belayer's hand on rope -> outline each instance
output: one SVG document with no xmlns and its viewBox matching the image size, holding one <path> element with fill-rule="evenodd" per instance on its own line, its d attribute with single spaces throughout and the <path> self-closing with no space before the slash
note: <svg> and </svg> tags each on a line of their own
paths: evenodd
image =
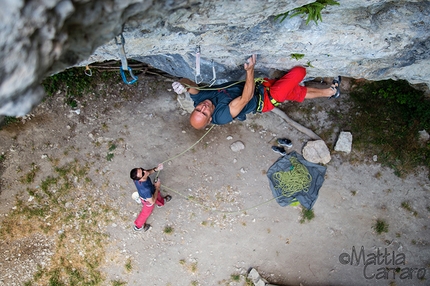
<svg viewBox="0 0 430 286">
<path fill-rule="evenodd" d="M 161 180 L 157 178 L 154 180 L 154 184 L 155 188 L 159 190 L 161 185 Z"/>
<path fill-rule="evenodd" d="M 159 182 L 158 181 L 159 174 L 162 169 L 163 171 L 163 165 L 161 162 L 157 167 L 152 170 L 155 172 L 157 172 L 156 176 L 154 180 L 155 183 Z"/>
</svg>

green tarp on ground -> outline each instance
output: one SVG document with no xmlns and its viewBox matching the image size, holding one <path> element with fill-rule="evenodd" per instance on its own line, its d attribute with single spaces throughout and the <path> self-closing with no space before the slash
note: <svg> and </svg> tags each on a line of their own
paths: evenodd
<svg viewBox="0 0 430 286">
<path fill-rule="evenodd" d="M 267 175 L 273 195 L 278 203 L 280 205 L 284 207 L 296 201 L 299 201 L 301 205 L 310 210 L 313 206 L 318 198 L 319 190 L 323 184 L 326 171 L 326 167 L 305 160 L 303 156 L 294 151 L 280 158 L 268 169 Z M 308 189 L 302 189 L 290 196 L 285 196 L 285 191 L 279 188 L 276 188 L 277 182 L 273 175 L 276 173 L 281 171 L 288 172 L 292 169 L 293 165 L 290 160 L 291 157 L 295 157 L 302 164 L 306 167 L 311 177 L 311 181 Z"/>
</svg>

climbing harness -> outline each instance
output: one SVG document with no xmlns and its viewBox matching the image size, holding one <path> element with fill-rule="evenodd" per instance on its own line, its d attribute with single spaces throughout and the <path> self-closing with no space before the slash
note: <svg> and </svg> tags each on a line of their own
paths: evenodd
<svg viewBox="0 0 430 286">
<path fill-rule="evenodd" d="M 297 160 L 299 159 L 292 157 L 289 159 L 292 165 L 288 171 L 281 171 L 277 172 L 272 175 L 272 179 L 274 180 L 274 187 L 280 190 L 283 196 L 290 197 L 297 193 L 301 191 L 308 192 L 310 185 L 312 181 L 312 177 L 306 167 Z"/>
<path fill-rule="evenodd" d="M 115 37 L 115 41 L 117 45 L 119 50 L 119 54 L 121 62 L 120 73 L 122 78 L 124 82 L 125 83 L 130 85 L 136 82 L 138 78 L 133 74 L 132 70 L 128 65 L 124 47 L 125 43 L 125 40 L 122 33 L 119 36 Z M 128 70 L 132 80 L 128 81 L 124 72 Z M 120 40 L 118 41 L 117 37 L 120 37 Z"/>
<path fill-rule="evenodd" d="M 270 101 L 273 105 L 274 106 L 276 107 L 280 105 L 280 102 L 278 102 L 272 97 L 270 93 L 270 89 L 269 87 L 265 87 L 265 88 L 267 92 L 268 97 L 270 100 Z"/>
</svg>

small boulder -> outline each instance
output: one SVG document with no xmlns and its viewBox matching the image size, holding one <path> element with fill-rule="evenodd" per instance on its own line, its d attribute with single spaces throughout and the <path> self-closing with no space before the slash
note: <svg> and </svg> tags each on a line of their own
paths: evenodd
<svg viewBox="0 0 430 286">
<path fill-rule="evenodd" d="M 425 130 L 421 130 L 420 132 L 419 130 L 419 139 L 420 141 L 425 143 L 426 142 L 430 139 L 430 137 L 429 133 Z"/>
<path fill-rule="evenodd" d="M 351 151 L 352 147 L 352 134 L 349 132 L 343 132 L 343 130 L 340 134 L 338 139 L 334 148 L 335 151 L 339 151 L 348 153 L 348 155 Z"/>
<path fill-rule="evenodd" d="M 307 142 L 302 151 L 303 157 L 308 161 L 313 163 L 320 164 L 318 163 L 327 164 L 331 159 L 330 152 L 328 148 L 323 140 L 314 140 L 316 141 L 311 141 Z"/>
<path fill-rule="evenodd" d="M 244 143 L 240 141 L 237 141 L 233 143 L 230 146 L 231 150 L 234 152 L 239 152 L 241 150 L 245 149 L 245 147 Z"/>
</svg>

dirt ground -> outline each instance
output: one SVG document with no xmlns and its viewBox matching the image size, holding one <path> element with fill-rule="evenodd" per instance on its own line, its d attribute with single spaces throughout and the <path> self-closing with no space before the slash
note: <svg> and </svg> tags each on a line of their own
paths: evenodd
<svg viewBox="0 0 430 286">
<path fill-rule="evenodd" d="M 207 130 L 199 131 L 189 128 L 188 113 L 182 110 L 171 87 L 171 80 L 160 77 L 141 76 L 135 86 L 114 85 L 100 94 L 94 94 L 75 110 L 64 104 L 63 94 L 45 101 L 19 123 L 4 127 L 0 132 L 0 149 L 3 159 L 1 171 L 0 222 L 6 221 L 16 207 L 17 197 L 30 202 L 31 196 L 24 190 L 29 186 L 35 186 L 52 173 L 49 158 L 90 163 L 89 172 L 94 188 L 90 192 L 117 212 L 107 220 L 97 222 L 101 231 L 109 235 L 102 251 L 106 254 L 100 267 L 105 278 L 103 285 L 116 285 L 111 281 L 119 281 L 127 285 L 244 285 L 247 272 L 253 266 L 268 282 L 279 285 L 430 285 L 430 232 L 429 225 L 430 207 L 429 198 L 430 184 L 426 170 L 420 170 L 406 178 L 400 178 L 371 158 L 362 157 L 354 148 L 351 154 L 333 152 L 333 142 L 327 142 L 333 158 L 327 165 L 326 177 L 313 210 L 316 217 L 301 224 L 301 207 L 281 207 L 273 199 L 266 175 L 267 170 L 280 156 L 270 150 L 277 138 L 288 137 L 295 145 L 290 149 L 300 153 L 304 143 L 310 139 L 291 127 L 275 114 L 250 115 L 246 121 L 215 127 L 195 146 L 183 153 L 203 136 Z M 29 235 L 3 236 L 0 245 L 0 285 L 23 285 L 37 270 L 37 265 L 48 266 L 61 230 L 56 231 L 52 236 L 36 231 Z M 129 177 L 130 170 L 135 167 L 152 168 L 164 162 L 164 170 L 160 172 L 163 194 L 171 194 L 173 199 L 162 208 L 156 208 L 148 220 L 152 227 L 148 232 L 133 232 L 133 222 L 142 207 L 130 198 L 135 188 Z M 301 104 L 307 113 L 294 112 L 289 116 L 299 120 L 305 118 L 310 128 L 330 125 L 328 114 L 347 108 L 347 94 L 339 100 L 315 100 Z M 32 184 L 24 184 L 19 181 L 33 163 L 40 166 Z M 389 225 L 387 233 L 377 234 L 373 227 L 379 218 Z M 231 148 L 231 144 L 240 140 L 246 147 L 236 153 Z M 360 260 L 357 266 L 355 254 L 364 256 L 369 265 Z M 109 147 L 113 141 L 116 145 L 115 149 Z M 69 249 L 71 255 L 78 249 Z M 406 201 L 409 208 L 401 207 Z M 334 138 L 340 130 L 334 130 Z"/>
</svg>

